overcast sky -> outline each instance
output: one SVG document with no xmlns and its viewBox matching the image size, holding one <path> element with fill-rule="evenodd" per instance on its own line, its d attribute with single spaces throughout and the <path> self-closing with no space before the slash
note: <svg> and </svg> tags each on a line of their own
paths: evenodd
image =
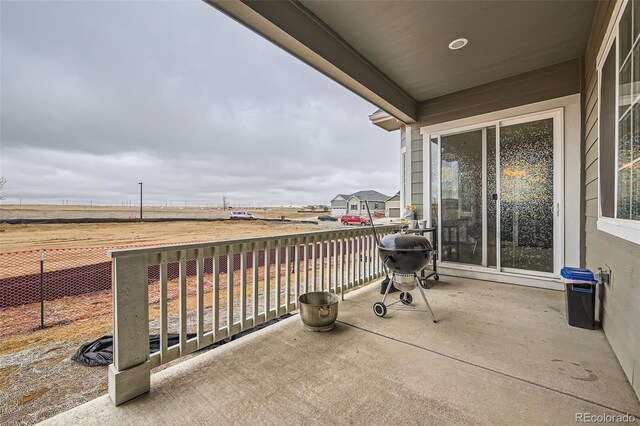
<svg viewBox="0 0 640 426">
<path fill-rule="evenodd" d="M 139 181 L 144 181 L 145 203 L 220 203 L 224 194 L 235 205 L 327 204 L 335 194 L 373 188 L 390 196 L 399 189 L 399 134 L 378 129 L 367 118 L 377 108 L 201 1 L 139 2 L 1 1 L 0 174 L 8 178 L 5 203 L 61 202 L 65 198 L 71 203 L 136 201 Z"/>
</svg>

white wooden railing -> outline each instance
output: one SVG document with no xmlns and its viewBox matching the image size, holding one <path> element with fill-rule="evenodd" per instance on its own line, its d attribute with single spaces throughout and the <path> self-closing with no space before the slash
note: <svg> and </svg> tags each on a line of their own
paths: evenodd
<svg viewBox="0 0 640 426">
<path fill-rule="evenodd" d="M 330 291 L 338 294 L 382 276 L 383 271 L 372 230 L 367 227 L 334 230 L 270 237 L 109 251 L 113 260 L 113 298 L 114 362 L 109 367 L 109 395 L 116 406 L 150 390 L 150 369 L 171 361 L 297 309 L 299 295 L 309 291 Z M 154 330 L 160 335 L 160 351 L 150 354 L 149 343 L 150 321 Z M 375 227 L 378 237 L 397 231 L 397 225 Z M 168 335 L 171 328 L 179 335 L 179 343 L 169 347 Z M 150 319 L 150 296 L 159 303 L 152 306 Z"/>
</svg>

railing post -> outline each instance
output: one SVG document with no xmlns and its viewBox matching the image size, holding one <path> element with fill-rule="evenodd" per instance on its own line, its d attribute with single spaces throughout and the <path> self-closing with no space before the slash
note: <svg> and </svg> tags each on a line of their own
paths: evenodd
<svg viewBox="0 0 640 426">
<path fill-rule="evenodd" d="M 281 257 L 282 239 L 274 240 L 275 246 L 275 263 L 274 267 L 275 273 L 275 313 L 276 317 L 280 317 L 280 302 L 281 290 L 280 292 L 281 284 Z"/>
<path fill-rule="evenodd" d="M 304 243 L 303 260 L 304 265 L 303 282 L 303 293 L 307 293 L 309 290 L 309 240 L 308 236 L 303 238 Z"/>
<path fill-rule="evenodd" d="M 202 249 L 197 249 L 197 268 L 196 272 L 197 284 L 197 334 L 197 347 L 201 348 L 205 346 L 203 341 L 204 329 L 204 276 L 205 272 L 204 267 L 204 258 Z"/>
<path fill-rule="evenodd" d="M 342 300 L 344 300 L 344 293 L 347 289 L 345 282 L 345 256 L 344 258 L 345 252 L 345 240 L 343 236 L 339 240 L 339 251 L 340 255 L 339 260 L 340 270 L 339 277 L 340 275 L 339 281 L 341 286 L 341 290 Z"/>
<path fill-rule="evenodd" d="M 287 239 L 285 242 L 285 293 L 284 297 L 285 307 L 284 312 L 288 313 L 290 309 L 290 301 L 291 279 L 291 240 Z"/>
<path fill-rule="evenodd" d="M 340 293 L 343 294 L 346 289 L 343 288 L 341 282 L 339 278 L 340 269 L 339 268 L 339 248 L 338 235 L 336 235 L 333 242 L 334 258 L 334 264 L 333 262 L 334 270 L 334 278 L 336 287 L 340 289 Z"/>
<path fill-rule="evenodd" d="M 252 327 L 255 327 L 259 323 L 258 319 L 259 305 L 259 254 L 261 245 L 258 241 L 252 244 L 252 306 L 253 310 L 252 315 Z"/>
<path fill-rule="evenodd" d="M 271 282 L 270 278 L 271 270 L 270 264 L 271 260 L 271 251 L 272 245 L 271 241 L 267 241 L 265 245 L 264 254 L 264 300 L 265 322 L 271 319 L 270 316 L 270 310 L 271 292 L 270 290 Z"/>
<path fill-rule="evenodd" d="M 108 382 L 108 395 L 116 406 L 150 391 L 149 330 L 148 294 L 148 278 L 146 256 L 114 257 L 112 267 L 113 309 L 113 364 L 109 365 Z"/>
<path fill-rule="evenodd" d="M 242 331 L 248 328 L 246 316 L 247 312 L 247 244 L 241 244 L 240 255 L 240 326 Z"/>
<path fill-rule="evenodd" d="M 321 236 L 319 240 L 319 269 L 320 267 L 319 273 L 320 291 L 325 291 L 325 243 L 324 236 Z M 330 288 L 327 284 L 326 291 L 330 291 Z"/>
<path fill-rule="evenodd" d="M 344 283 L 347 289 L 349 289 L 352 287 L 351 282 L 350 272 L 351 262 L 350 256 L 351 252 L 351 240 L 348 233 L 344 240 L 344 249 L 346 254 L 343 277 Z"/>
<path fill-rule="evenodd" d="M 187 279 L 188 275 L 187 266 L 187 254 L 186 250 L 179 251 L 179 297 L 178 295 L 179 303 L 179 340 L 180 356 L 184 356 L 188 353 L 187 348 L 187 317 L 188 313 L 187 298 Z"/>
<path fill-rule="evenodd" d="M 294 247 L 295 247 L 294 259 L 295 267 L 294 281 L 295 281 L 294 298 L 294 302 L 295 308 L 293 309 L 298 309 L 298 299 L 300 295 L 300 259 L 301 239 L 296 238 Z"/>
<path fill-rule="evenodd" d="M 312 252 L 311 250 L 312 256 L 312 290 L 313 292 L 318 291 L 317 286 L 317 245 L 318 241 L 317 236 L 314 235 L 311 239 L 312 243 Z"/>
<path fill-rule="evenodd" d="M 160 298 L 159 302 L 160 306 L 160 314 L 159 318 L 160 328 L 160 344 L 161 362 L 166 364 L 168 356 L 168 341 L 167 337 L 168 331 L 168 273 L 167 252 L 162 252 L 160 258 L 159 272 L 160 288 Z"/>
</svg>

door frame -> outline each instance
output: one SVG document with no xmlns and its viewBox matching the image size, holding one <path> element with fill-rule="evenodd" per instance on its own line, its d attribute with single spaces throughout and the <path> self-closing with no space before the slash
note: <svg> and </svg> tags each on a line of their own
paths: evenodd
<svg viewBox="0 0 640 426">
<path fill-rule="evenodd" d="M 496 127 L 496 188 L 500 188 L 500 127 L 551 118 L 554 120 L 554 129 L 553 166 L 554 192 L 553 196 L 554 208 L 554 265 L 552 273 L 509 268 L 502 268 L 500 258 L 501 247 L 500 222 L 500 193 L 496 205 L 496 268 L 491 268 L 480 265 L 459 264 L 454 262 L 437 262 L 448 268 L 485 273 L 490 272 L 497 274 L 538 277 L 549 279 L 557 278 L 564 263 L 565 247 L 564 177 L 565 125 L 565 106 L 544 107 L 544 102 L 539 104 L 541 108 L 518 113 L 515 108 L 481 116 L 470 117 L 458 120 L 421 127 L 420 131 L 423 136 L 424 200 L 426 213 L 432 211 L 431 139 L 437 139 L 439 148 L 441 143 L 441 136 L 463 133 L 475 130 L 483 130 L 483 261 L 486 254 L 487 237 L 486 201 L 486 128 L 492 126 Z M 437 197 L 439 217 L 438 229 L 441 234 L 441 184 L 439 184 Z M 441 182 L 440 158 L 438 158 L 438 181 Z M 431 214 L 427 218 L 429 227 L 431 225 Z M 487 119 L 486 115 L 492 115 L 491 119 Z M 441 260 L 441 247 L 439 247 Z"/>
</svg>

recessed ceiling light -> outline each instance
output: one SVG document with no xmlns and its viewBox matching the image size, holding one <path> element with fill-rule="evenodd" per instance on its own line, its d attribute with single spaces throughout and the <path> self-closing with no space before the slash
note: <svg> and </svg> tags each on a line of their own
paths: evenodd
<svg viewBox="0 0 640 426">
<path fill-rule="evenodd" d="M 460 49 L 464 47 L 468 44 L 468 40 L 465 38 L 459 38 L 449 43 L 448 47 L 452 50 L 456 50 Z"/>
</svg>

